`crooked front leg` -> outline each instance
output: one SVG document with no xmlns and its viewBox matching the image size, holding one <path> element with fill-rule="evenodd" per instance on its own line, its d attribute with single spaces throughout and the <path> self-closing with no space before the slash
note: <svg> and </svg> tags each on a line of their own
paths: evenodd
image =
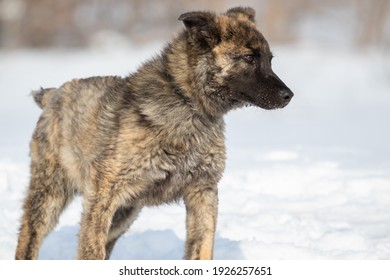
<svg viewBox="0 0 390 280">
<path fill-rule="evenodd" d="M 213 185 L 214 186 L 188 188 L 184 196 L 184 200 L 186 207 L 187 214 L 186 219 L 187 234 L 185 259 L 201 260 L 208 260 L 213 258 L 214 236 L 215 235 L 218 207 L 218 196 L 217 187 Z"/>
</svg>

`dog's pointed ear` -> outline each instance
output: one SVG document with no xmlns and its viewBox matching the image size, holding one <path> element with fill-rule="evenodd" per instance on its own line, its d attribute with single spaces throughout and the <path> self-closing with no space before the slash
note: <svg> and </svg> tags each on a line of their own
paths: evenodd
<svg viewBox="0 0 390 280">
<path fill-rule="evenodd" d="M 226 15 L 231 16 L 237 18 L 244 17 L 249 20 L 253 22 L 255 22 L 255 11 L 253 8 L 247 7 L 237 7 L 229 9 L 226 13 Z"/>
<path fill-rule="evenodd" d="M 216 18 L 215 14 L 208 12 L 191 12 L 187 13 L 184 13 L 177 19 L 183 22 L 187 30 L 191 35 L 193 39 L 199 43 L 204 47 L 209 46 L 207 47 L 213 48 L 220 40 L 220 36 L 219 31 L 217 27 Z"/>
<path fill-rule="evenodd" d="M 181 15 L 178 19 L 178 20 L 183 21 L 184 25 L 189 29 L 194 28 L 201 28 L 206 27 L 209 21 L 212 20 L 211 15 L 210 13 L 204 12 L 189 12 Z"/>
</svg>

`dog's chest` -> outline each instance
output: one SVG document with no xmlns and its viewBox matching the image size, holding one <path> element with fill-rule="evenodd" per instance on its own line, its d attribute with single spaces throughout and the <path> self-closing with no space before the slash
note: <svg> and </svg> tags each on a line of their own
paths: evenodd
<svg viewBox="0 0 390 280">
<path fill-rule="evenodd" d="M 223 132 L 213 134 L 189 133 L 183 136 L 167 137 L 163 140 L 159 141 L 158 145 L 152 141 L 138 156 L 138 161 L 141 165 L 139 174 L 142 180 L 146 180 L 146 183 L 142 199 L 142 204 L 153 205 L 179 200 L 186 188 L 191 187 L 208 184 L 217 184 L 222 175 L 225 164 L 225 150 Z"/>
</svg>

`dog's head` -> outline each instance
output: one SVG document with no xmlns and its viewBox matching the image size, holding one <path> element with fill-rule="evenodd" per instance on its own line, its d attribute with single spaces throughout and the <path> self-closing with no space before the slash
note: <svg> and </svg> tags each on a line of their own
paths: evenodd
<svg viewBox="0 0 390 280">
<path fill-rule="evenodd" d="M 189 64 L 193 66 L 198 78 L 203 81 L 203 88 L 206 94 L 222 103 L 227 107 L 232 108 L 247 105 L 254 105 L 266 109 L 284 108 L 294 96 L 292 92 L 273 71 L 271 67 L 272 54 L 267 42 L 254 23 L 255 11 L 251 8 L 236 7 L 220 15 L 209 12 L 192 12 L 183 14 L 178 18 L 185 24 L 188 45 L 193 55 L 189 59 Z"/>
</svg>

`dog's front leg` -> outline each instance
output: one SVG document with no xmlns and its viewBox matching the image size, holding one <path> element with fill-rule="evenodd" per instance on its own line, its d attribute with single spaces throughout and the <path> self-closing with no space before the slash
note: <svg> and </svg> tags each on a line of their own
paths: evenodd
<svg viewBox="0 0 390 280">
<path fill-rule="evenodd" d="M 216 225 L 218 206 L 218 194 L 216 186 L 208 186 L 206 187 L 188 187 L 184 195 L 184 200 L 186 207 L 187 214 L 186 219 L 187 235 L 185 259 L 191 259 L 206 260 L 214 258 L 213 257 L 214 238 Z"/>
</svg>

